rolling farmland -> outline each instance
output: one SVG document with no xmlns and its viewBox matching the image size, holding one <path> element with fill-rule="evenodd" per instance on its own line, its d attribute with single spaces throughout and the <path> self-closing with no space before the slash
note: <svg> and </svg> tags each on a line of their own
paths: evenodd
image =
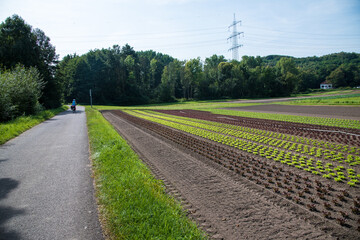
<svg viewBox="0 0 360 240">
<path fill-rule="evenodd" d="M 214 238 L 236 239 L 250 237 L 265 238 L 272 232 L 281 231 L 285 229 L 295 237 L 306 238 L 360 238 L 360 133 L 358 120 L 329 119 L 318 125 L 309 123 L 310 116 L 296 122 L 282 121 L 226 115 L 194 110 L 113 110 L 102 113 L 144 158 L 146 163 L 159 178 L 164 180 L 169 192 L 175 192 L 174 196 L 179 199 L 202 228 Z M 141 143 L 139 134 L 131 133 L 130 126 L 147 133 L 141 139 L 149 137 L 156 139 L 191 157 L 199 171 L 191 170 L 182 158 L 173 157 L 170 149 L 162 163 L 156 161 L 157 156 L 145 157 L 151 146 L 140 150 L 145 143 Z M 191 187 L 192 182 L 180 184 L 183 179 L 191 179 L 204 169 L 210 169 L 220 180 L 211 181 L 197 177 L 198 185 Z M 208 204 L 210 197 L 205 192 L 212 188 L 211 198 L 215 197 L 212 204 Z M 161 145 L 155 154 L 161 155 Z M 224 180 L 223 186 L 214 187 Z M 244 209 L 254 209 L 250 214 Z M 153 140 L 149 139 L 147 144 L 152 145 Z M 280 233 L 276 238 L 285 238 Z M 267 224 L 268 231 L 262 228 Z M 252 191 L 246 195 L 243 191 Z M 124 128 L 125 122 L 129 127 Z"/>
</svg>

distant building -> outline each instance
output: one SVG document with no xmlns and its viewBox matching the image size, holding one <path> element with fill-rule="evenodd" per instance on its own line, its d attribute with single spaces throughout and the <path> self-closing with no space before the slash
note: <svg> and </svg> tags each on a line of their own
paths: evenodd
<svg viewBox="0 0 360 240">
<path fill-rule="evenodd" d="M 320 89 L 332 89 L 332 84 L 326 81 L 322 82 L 320 85 Z"/>
</svg>

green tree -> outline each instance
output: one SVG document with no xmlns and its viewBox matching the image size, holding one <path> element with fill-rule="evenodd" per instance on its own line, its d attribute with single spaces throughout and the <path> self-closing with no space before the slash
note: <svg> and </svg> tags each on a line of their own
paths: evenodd
<svg viewBox="0 0 360 240">
<path fill-rule="evenodd" d="M 44 81 L 45 85 L 40 101 L 45 107 L 50 108 L 56 107 L 60 105 L 62 101 L 62 84 L 56 81 L 54 77 L 58 56 L 56 54 L 55 47 L 51 45 L 50 40 L 40 29 L 34 29 L 29 25 L 18 15 L 13 15 L 0 24 L 0 65 L 5 68 L 10 69 L 14 68 L 19 63 L 27 67 L 36 67 Z"/>
<path fill-rule="evenodd" d="M 232 96 L 233 94 L 232 92 L 236 84 L 234 78 L 233 80 L 232 75 L 233 63 L 227 62 L 221 62 L 220 64 L 219 62 L 218 69 L 219 74 L 218 77 L 218 85 L 221 98 L 222 97 L 228 96 Z"/>
<path fill-rule="evenodd" d="M 199 97 L 204 99 L 209 98 L 217 98 L 221 96 L 221 94 L 218 81 L 219 77 L 218 65 L 222 62 L 226 62 L 226 60 L 224 56 L 213 55 L 210 57 L 205 59 L 204 70 L 204 77 L 200 83 L 199 88 Z"/>
<path fill-rule="evenodd" d="M 262 62 L 262 58 L 259 56 L 256 57 L 256 58 L 252 56 L 243 56 L 242 59 L 243 64 L 247 65 L 249 69 L 250 68 L 256 68 L 257 66 L 261 66 L 263 61 Z"/>
<path fill-rule="evenodd" d="M 279 90 L 281 87 L 281 83 L 278 78 L 276 74 L 276 70 L 272 67 L 267 66 L 262 68 L 260 80 L 262 84 L 262 95 L 259 96 L 262 97 L 275 97 L 279 95 Z"/>
<path fill-rule="evenodd" d="M 337 68 L 333 71 L 331 72 L 329 76 L 327 76 L 326 80 L 330 81 L 336 88 L 339 87 L 347 87 L 345 86 L 355 87 L 360 85 L 360 65 L 355 64 L 351 63 L 352 64 L 342 64 Z"/>
<path fill-rule="evenodd" d="M 245 85 L 247 84 L 248 76 L 249 75 L 243 62 L 239 63 L 233 63 L 232 74 L 232 76 L 235 80 L 236 85 L 234 90 L 233 93 L 232 98 L 238 98 L 247 96 L 249 86 Z"/>
<path fill-rule="evenodd" d="M 182 87 L 181 82 L 185 81 L 184 80 L 184 62 L 175 59 L 174 61 L 170 63 L 164 68 L 161 81 L 162 81 L 161 85 L 162 85 L 166 84 L 170 95 L 171 95 L 172 99 L 179 98 L 183 97 L 182 96 Z"/>
<path fill-rule="evenodd" d="M 282 89 L 283 91 L 283 95 L 289 95 L 294 92 L 295 89 L 298 84 L 299 80 L 298 76 L 299 72 L 299 71 L 296 66 L 294 60 L 291 58 L 281 58 L 277 64 L 276 63 L 276 67 L 281 75 L 280 79 L 281 79 L 283 87 Z"/>
<path fill-rule="evenodd" d="M 175 96 L 174 98 L 175 92 L 175 82 L 171 75 L 170 71 L 169 70 L 169 66 L 165 66 L 163 71 L 159 93 L 159 100 L 162 102 L 171 102 L 175 100 Z"/>
<path fill-rule="evenodd" d="M 56 81 L 60 83 L 62 83 L 62 94 L 65 102 L 70 103 L 73 98 L 74 88 L 74 84 L 75 80 L 74 78 L 76 71 L 76 66 L 77 62 L 80 57 L 75 54 L 73 55 L 69 55 L 65 56 L 61 62 L 57 65 L 56 77 Z"/>
<path fill-rule="evenodd" d="M 202 69 L 202 65 L 199 57 L 195 59 L 192 59 L 186 62 L 184 72 L 185 72 L 182 85 L 183 85 L 184 91 L 184 96 L 186 99 L 190 99 L 194 97 L 194 93 L 203 75 Z"/>
<path fill-rule="evenodd" d="M 299 72 L 299 81 L 296 87 L 295 91 L 298 92 L 304 92 L 310 89 L 314 89 L 319 87 L 318 80 L 316 75 L 313 71 L 305 69 L 306 70 L 302 69 Z"/>
<path fill-rule="evenodd" d="M 36 36 L 33 34 L 31 26 L 25 23 L 25 22 L 21 17 L 17 15 L 13 15 L 12 17 L 7 18 L 4 22 L 0 24 L 0 62 L 3 66 L 7 68 L 11 68 L 15 67 L 18 63 L 22 63 L 25 67 L 36 66 L 38 63 L 38 59 L 39 57 L 37 52 L 38 48 L 36 44 Z"/>
</svg>

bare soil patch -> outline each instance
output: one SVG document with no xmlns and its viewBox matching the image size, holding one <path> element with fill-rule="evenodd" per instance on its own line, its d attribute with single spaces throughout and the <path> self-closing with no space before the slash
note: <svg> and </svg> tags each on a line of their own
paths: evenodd
<svg viewBox="0 0 360 240">
<path fill-rule="evenodd" d="M 163 179 L 169 192 L 182 201 L 192 218 L 215 239 L 353 239 L 359 237 L 358 233 L 351 229 L 334 224 L 321 216 L 318 210 L 311 212 L 304 205 L 295 204 L 284 197 L 274 190 L 278 187 L 262 187 L 254 182 L 261 181 L 265 183 L 267 179 L 263 170 L 269 168 L 262 161 L 239 151 L 154 123 L 127 115 L 119 111 L 104 111 L 103 114 L 117 130 L 131 145 L 158 178 Z M 291 176 L 287 168 L 280 167 L 275 163 L 271 163 L 274 174 L 278 174 L 278 181 L 284 184 L 292 179 L 297 182 L 298 187 L 302 189 L 313 182 L 306 176 L 301 175 Z"/>
<path fill-rule="evenodd" d="M 247 111 L 254 112 L 273 113 L 277 113 L 291 115 L 313 116 L 318 117 L 327 117 L 332 118 L 347 119 L 360 120 L 360 107 L 350 106 L 309 106 L 289 105 L 271 104 L 266 105 L 260 105 L 231 108 L 226 108 L 230 110 Z"/>
</svg>

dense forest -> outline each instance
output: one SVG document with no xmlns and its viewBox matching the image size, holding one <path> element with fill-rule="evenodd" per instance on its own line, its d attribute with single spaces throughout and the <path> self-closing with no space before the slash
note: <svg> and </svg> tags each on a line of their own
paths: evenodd
<svg viewBox="0 0 360 240">
<path fill-rule="evenodd" d="M 92 50 L 81 56 L 75 54 L 66 56 L 60 62 L 54 47 L 44 32 L 39 29 L 34 29 L 19 16 L 13 15 L 0 24 L 0 122 L 24 114 L 30 114 L 42 108 L 54 108 L 75 98 L 81 103 L 88 104 L 90 100 L 88 90 L 92 89 L 93 104 L 126 105 L 176 101 L 176 99 L 204 99 L 266 97 L 288 96 L 294 93 L 305 92 L 311 89 L 318 89 L 321 82 L 326 81 L 331 82 L 335 88 L 360 86 L 360 53 L 336 53 L 320 57 L 295 58 L 290 56 L 282 56 L 274 55 L 263 57 L 243 56 L 241 61 L 229 61 L 222 56 L 214 55 L 207 58 L 203 61 L 199 58 L 181 61 L 168 55 L 149 50 L 145 51 L 135 51 L 130 45 L 120 46 L 116 45 L 110 48 Z"/>
</svg>

